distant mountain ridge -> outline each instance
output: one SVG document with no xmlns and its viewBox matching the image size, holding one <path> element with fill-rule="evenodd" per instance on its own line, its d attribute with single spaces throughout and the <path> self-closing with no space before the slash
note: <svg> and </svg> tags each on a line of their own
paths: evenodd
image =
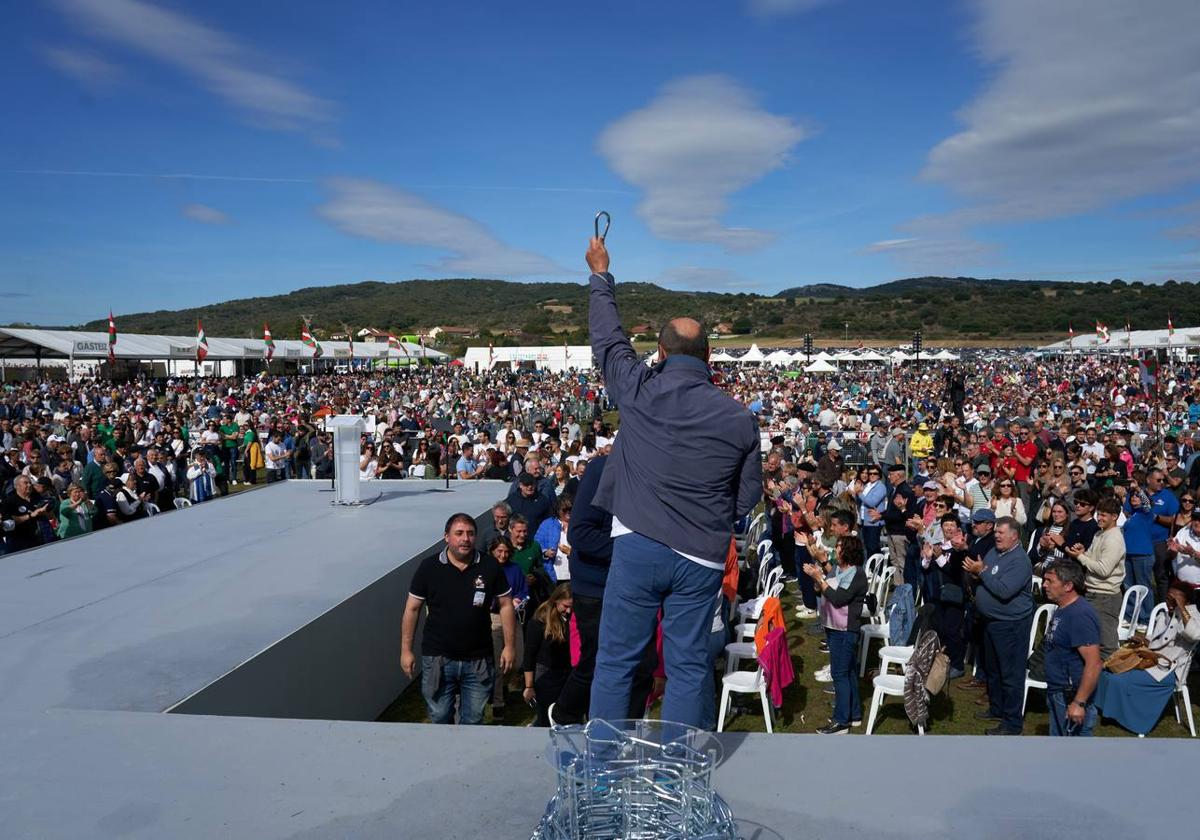
<svg viewBox="0 0 1200 840">
<path fill-rule="evenodd" d="M 864 287 L 822 283 L 789 287 L 775 295 L 671 290 L 650 283 L 618 282 L 618 300 L 625 325 L 646 325 L 655 330 L 671 316 L 693 316 L 712 329 L 787 339 L 811 332 L 815 337 L 908 338 L 918 328 L 931 338 L 1065 337 L 1069 324 L 1079 335 L 1093 330 L 1097 321 L 1120 330 L 1128 320 L 1135 328 L 1165 328 L 1169 314 L 1177 327 L 1200 325 L 1200 300 L 1195 283 L 1062 282 L 958 277 L 915 277 Z M 574 283 L 523 283 L 483 278 L 360 283 L 302 288 L 286 294 L 232 300 L 194 308 L 116 315 L 119 331 L 192 335 L 200 316 L 210 336 L 261 337 L 263 321 L 269 322 L 275 337 L 298 337 L 302 316 L 311 316 L 318 336 L 365 327 L 406 332 L 419 327 L 466 326 L 482 333 L 481 342 L 494 335 L 497 343 L 586 341 L 588 286 Z M 106 330 L 106 317 L 83 324 L 82 329 Z"/>
</svg>

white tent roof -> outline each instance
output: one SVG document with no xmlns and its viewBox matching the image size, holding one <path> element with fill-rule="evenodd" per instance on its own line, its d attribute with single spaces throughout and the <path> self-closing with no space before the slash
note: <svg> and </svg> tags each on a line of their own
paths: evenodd
<svg viewBox="0 0 1200 840">
<path fill-rule="evenodd" d="M 900 350 L 894 350 L 889 356 L 890 359 L 894 361 L 906 361 L 911 360 L 914 358 Z"/>
<path fill-rule="evenodd" d="M 834 354 L 831 361 L 838 362 L 854 362 L 859 360 L 859 358 L 855 353 L 848 351 L 845 351 Z"/>
<path fill-rule="evenodd" d="M 779 348 L 765 356 L 765 361 L 774 364 L 778 364 L 785 365 L 793 362 L 795 358 L 790 352 L 783 348 Z"/>
<path fill-rule="evenodd" d="M 0 357 L 33 358 L 40 348 L 43 358 L 105 359 L 108 354 L 108 332 L 93 332 L 0 327 Z M 113 353 L 117 358 L 138 360 L 195 359 L 197 336 L 151 335 L 119 332 Z M 261 338 L 229 338 L 208 336 L 208 360 L 254 359 L 265 359 L 265 347 Z M 354 342 L 354 358 L 404 358 L 404 353 L 398 350 L 390 351 L 385 342 Z M 298 340 L 275 339 L 275 358 L 307 359 L 312 357 L 313 351 Z M 331 359 L 350 359 L 350 344 L 345 341 L 320 341 L 323 357 Z M 404 343 L 410 356 L 441 360 L 450 358 L 445 354 L 428 348 L 423 351 L 419 345 Z"/>
<path fill-rule="evenodd" d="M 760 362 L 764 361 L 765 357 L 761 350 L 758 347 L 756 343 L 752 343 L 749 351 L 739 358 L 738 361 L 743 362 Z"/>
<path fill-rule="evenodd" d="M 1077 334 L 1073 341 L 1066 339 L 1039 347 L 1040 351 L 1063 352 L 1127 352 L 1131 346 L 1135 349 L 1166 349 L 1170 347 L 1193 348 L 1200 344 L 1200 328 L 1176 328 L 1174 336 L 1169 336 L 1167 329 L 1125 331 L 1110 329 L 1110 340 L 1103 344 L 1093 331 Z"/>
<path fill-rule="evenodd" d="M 945 348 L 932 356 L 933 359 L 947 361 L 956 361 L 961 358 Z"/>
<path fill-rule="evenodd" d="M 885 361 L 889 358 L 873 350 L 868 349 L 859 354 L 858 355 L 858 360 L 865 362 L 880 362 Z"/>
<path fill-rule="evenodd" d="M 805 372 L 816 373 L 823 373 L 836 372 L 837 368 L 828 361 L 823 359 L 817 359 L 803 369 Z"/>
<path fill-rule="evenodd" d="M 832 361 L 835 357 L 827 352 L 823 350 L 811 357 L 815 360 L 826 361 Z"/>
</svg>

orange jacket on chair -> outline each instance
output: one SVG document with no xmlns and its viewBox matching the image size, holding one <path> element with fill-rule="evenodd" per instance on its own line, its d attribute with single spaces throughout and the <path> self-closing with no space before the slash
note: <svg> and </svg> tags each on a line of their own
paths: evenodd
<svg viewBox="0 0 1200 840">
<path fill-rule="evenodd" d="M 783 611 L 779 597 L 770 597 L 765 600 L 755 632 L 756 653 L 760 655 L 765 647 L 768 634 L 775 628 L 780 628 L 786 633 L 786 625 Z"/>
</svg>

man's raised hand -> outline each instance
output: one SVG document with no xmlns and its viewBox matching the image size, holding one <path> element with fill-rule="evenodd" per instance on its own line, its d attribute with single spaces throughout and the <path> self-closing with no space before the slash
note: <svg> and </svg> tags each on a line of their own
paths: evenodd
<svg viewBox="0 0 1200 840">
<path fill-rule="evenodd" d="M 589 243 L 589 247 L 586 256 L 586 261 L 593 274 L 602 274 L 608 272 L 610 262 L 608 253 L 603 239 L 592 237 Z"/>
</svg>

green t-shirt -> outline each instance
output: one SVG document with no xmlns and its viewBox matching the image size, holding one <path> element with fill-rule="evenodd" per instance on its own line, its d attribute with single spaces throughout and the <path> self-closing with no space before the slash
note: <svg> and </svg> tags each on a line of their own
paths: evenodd
<svg viewBox="0 0 1200 840">
<path fill-rule="evenodd" d="M 536 541 L 532 540 L 522 549 L 514 550 L 511 562 L 520 567 L 525 574 L 530 574 L 533 568 L 540 565 L 542 561 L 542 550 Z"/>
<path fill-rule="evenodd" d="M 223 445 L 227 448 L 235 448 L 239 445 L 236 436 L 240 430 L 240 426 L 234 422 L 230 424 L 223 424 L 219 426 L 219 431 L 222 437 Z M 226 438 L 227 435 L 235 436 L 232 439 Z"/>
</svg>

